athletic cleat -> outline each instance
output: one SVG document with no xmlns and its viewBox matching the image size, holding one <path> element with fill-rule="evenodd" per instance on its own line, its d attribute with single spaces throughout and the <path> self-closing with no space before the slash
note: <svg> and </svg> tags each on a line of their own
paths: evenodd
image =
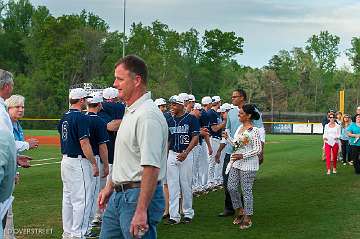
<svg viewBox="0 0 360 239">
<path fill-rule="evenodd" d="M 168 219 L 166 223 L 165 221 L 165 225 L 175 225 L 181 223 L 179 222 L 178 222 L 172 219 Z"/>
<path fill-rule="evenodd" d="M 183 223 L 188 224 L 192 222 L 192 218 L 186 217 L 184 217 L 183 222 Z"/>
<path fill-rule="evenodd" d="M 95 239 L 99 238 L 99 234 L 92 231 L 90 232 L 86 234 L 85 233 L 85 238 L 88 239 Z"/>
</svg>

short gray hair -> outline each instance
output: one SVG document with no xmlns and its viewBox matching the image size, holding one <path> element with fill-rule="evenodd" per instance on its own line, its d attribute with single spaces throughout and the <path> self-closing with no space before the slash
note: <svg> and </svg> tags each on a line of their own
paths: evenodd
<svg viewBox="0 0 360 239">
<path fill-rule="evenodd" d="M 8 72 L 8 71 L 0 69 L 0 89 L 3 89 L 6 84 L 10 84 L 12 85 L 14 84 L 13 79 L 13 77 L 12 73 Z"/>
<path fill-rule="evenodd" d="M 20 95 L 12 95 L 11 97 L 5 100 L 5 105 L 9 108 L 11 107 L 24 106 L 25 99 L 26 98 Z"/>
</svg>

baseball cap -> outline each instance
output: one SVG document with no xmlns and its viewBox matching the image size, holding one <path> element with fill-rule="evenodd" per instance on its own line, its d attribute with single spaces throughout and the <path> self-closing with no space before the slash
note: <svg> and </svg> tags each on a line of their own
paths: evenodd
<svg viewBox="0 0 360 239">
<path fill-rule="evenodd" d="M 186 93 L 180 93 L 178 96 L 182 98 L 184 101 L 188 101 L 189 99 L 189 95 Z"/>
<path fill-rule="evenodd" d="M 203 105 L 207 105 L 213 102 L 212 101 L 212 100 L 210 96 L 206 96 L 202 98 L 201 103 Z"/>
<path fill-rule="evenodd" d="M 193 109 L 199 110 L 203 109 L 202 108 L 201 104 L 197 103 L 195 103 Z"/>
<path fill-rule="evenodd" d="M 225 111 L 227 111 L 233 108 L 232 107 L 229 103 L 225 103 L 220 107 L 223 107 Z"/>
<path fill-rule="evenodd" d="M 157 106 L 166 105 L 166 101 L 162 98 L 158 98 L 157 100 L 156 98 L 154 102 Z"/>
<path fill-rule="evenodd" d="M 175 96 L 170 97 L 169 101 L 170 103 L 174 103 L 182 105 L 184 105 L 184 100 L 183 98 L 178 96 L 179 95 L 173 95 Z"/>
<path fill-rule="evenodd" d="M 69 94 L 69 99 L 76 99 L 74 100 L 79 99 L 88 98 L 87 93 L 83 88 L 74 88 L 76 89 L 72 89 Z"/>
<path fill-rule="evenodd" d="M 194 96 L 195 95 L 190 94 L 189 96 L 188 94 L 189 101 L 195 102 L 196 100 Z"/>
<path fill-rule="evenodd" d="M 222 101 L 221 100 L 220 96 L 213 96 L 212 98 L 212 102 L 215 103 Z"/>
<path fill-rule="evenodd" d="M 87 102 L 91 104 L 94 104 L 103 102 L 103 97 L 101 93 L 102 92 L 94 92 L 90 94 L 89 97 L 88 99 L 87 97 Z"/>
<path fill-rule="evenodd" d="M 358 105 L 357 110 L 360 110 L 360 106 L 359 107 Z"/>
<path fill-rule="evenodd" d="M 103 94 L 103 98 L 108 99 L 112 99 L 117 97 L 118 95 L 118 90 L 112 87 L 108 87 L 110 88 L 105 88 L 103 91 L 102 96 Z"/>
<path fill-rule="evenodd" d="M 226 112 L 226 111 L 223 106 L 219 106 L 221 107 L 217 110 L 218 113 L 222 113 Z"/>
</svg>

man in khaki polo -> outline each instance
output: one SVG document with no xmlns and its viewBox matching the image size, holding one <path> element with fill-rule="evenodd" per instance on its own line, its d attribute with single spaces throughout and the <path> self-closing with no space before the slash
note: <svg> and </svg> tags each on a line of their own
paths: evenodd
<svg viewBox="0 0 360 239">
<path fill-rule="evenodd" d="M 120 98 L 126 103 L 125 114 L 117 134 L 113 167 L 112 179 L 99 194 L 98 203 L 100 208 L 106 208 L 103 217 L 100 238 L 104 239 L 115 238 L 156 238 L 156 226 L 162 217 L 165 203 L 162 189 L 161 180 L 165 176 L 167 153 L 168 129 L 164 116 L 152 100 L 150 92 L 147 92 L 147 67 L 144 61 L 137 56 L 129 55 L 117 62 L 115 68 L 115 78 L 114 87 L 118 89 Z"/>
</svg>

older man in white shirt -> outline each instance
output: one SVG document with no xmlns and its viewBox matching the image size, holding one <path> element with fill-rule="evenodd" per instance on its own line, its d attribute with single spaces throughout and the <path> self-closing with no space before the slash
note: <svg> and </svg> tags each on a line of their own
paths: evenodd
<svg viewBox="0 0 360 239">
<path fill-rule="evenodd" d="M 13 191 L 13 187 L 15 178 L 16 168 L 16 153 L 15 142 L 13 137 L 12 132 L 9 131 L 7 126 L 4 122 L 2 118 L 0 118 L 0 217 L 2 224 L 0 227 L 0 239 L 3 235 L 3 229 L 5 226 L 6 211 L 7 212 L 11 204 L 12 198 L 11 200 L 11 195 Z"/>
<path fill-rule="evenodd" d="M 126 109 L 124 117 L 118 131 L 116 140 L 112 179 L 100 193 L 98 201 L 100 209 L 107 207 L 104 213 L 100 239 L 116 238 L 121 239 L 140 238 L 156 238 L 156 226 L 162 218 L 165 204 L 161 181 L 165 177 L 167 154 L 168 128 L 164 116 L 152 100 L 150 92 L 147 92 L 147 67 L 144 61 L 136 56 L 130 55 L 120 60 L 116 65 L 114 87 L 118 89 L 120 98 L 126 103 Z"/>
<path fill-rule="evenodd" d="M 5 125 L 6 129 L 7 129 L 11 132 L 13 132 L 13 128 L 9 115 L 7 111 L 7 108 L 5 104 L 5 100 L 9 98 L 11 96 L 13 89 L 14 84 L 13 80 L 13 76 L 10 72 L 0 69 L 0 118 L 3 122 Z"/>
</svg>

